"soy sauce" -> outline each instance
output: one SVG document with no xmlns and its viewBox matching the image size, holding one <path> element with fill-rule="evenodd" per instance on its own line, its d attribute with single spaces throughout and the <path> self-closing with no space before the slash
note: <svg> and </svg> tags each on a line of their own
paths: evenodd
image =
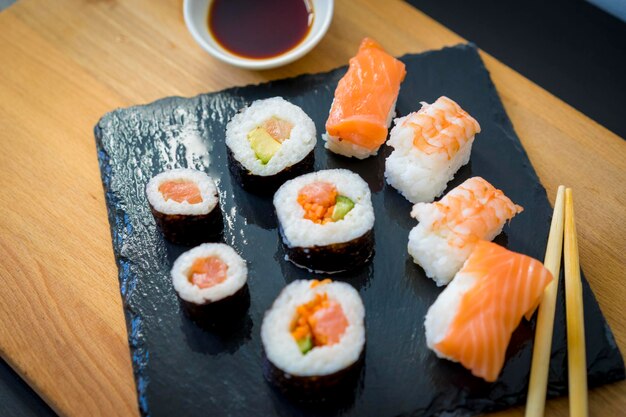
<svg viewBox="0 0 626 417">
<path fill-rule="evenodd" d="M 214 0 L 210 7 L 208 15 L 208 23 L 209 31 L 220 45 L 231 53 L 244 57 L 257 59 L 268 58 L 280 55 L 296 47 L 307 35 L 313 22 L 313 11 L 309 0 Z"/>
</svg>

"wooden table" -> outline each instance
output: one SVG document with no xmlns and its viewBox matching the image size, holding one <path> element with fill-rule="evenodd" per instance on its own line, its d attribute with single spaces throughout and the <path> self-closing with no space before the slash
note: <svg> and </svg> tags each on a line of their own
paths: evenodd
<svg viewBox="0 0 626 417">
<path fill-rule="evenodd" d="M 132 416 L 138 414 L 129 350 L 92 130 L 100 116 L 113 108 L 148 102 L 169 95 L 191 96 L 236 85 L 261 82 L 308 72 L 324 71 L 346 63 L 363 36 L 373 36 L 396 56 L 461 43 L 462 39 L 402 1 L 358 0 L 337 0 L 334 20 L 326 37 L 308 56 L 286 67 L 260 73 L 236 69 L 212 59 L 196 45 L 183 24 L 182 1 L 131 0 L 127 1 L 21 0 L 0 15 L 0 137 L 4 146 L 0 156 L 0 271 L 3 283 L 0 287 L 0 354 L 59 414 L 70 416 Z M 622 350 L 626 352 L 625 275 L 626 142 L 489 56 L 482 54 L 514 125 L 552 201 L 558 184 L 563 183 L 575 189 L 582 266 Z M 597 415 L 619 415 L 626 406 L 626 383 L 622 382 L 591 391 L 589 408 Z M 549 400 L 548 415 L 567 416 L 567 399 Z M 521 407 L 501 415 L 522 415 Z"/>
</svg>

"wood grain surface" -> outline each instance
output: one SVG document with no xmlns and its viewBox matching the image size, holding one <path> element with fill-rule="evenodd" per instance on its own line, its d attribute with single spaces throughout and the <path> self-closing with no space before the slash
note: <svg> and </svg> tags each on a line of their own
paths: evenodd
<svg viewBox="0 0 626 417">
<path fill-rule="evenodd" d="M 122 307 L 92 129 L 100 116 L 114 108 L 149 102 L 170 95 L 191 96 L 232 86 L 327 70 L 345 64 L 365 35 L 378 39 L 394 56 L 461 43 L 462 39 L 402 1 L 338 0 L 330 31 L 310 54 L 289 66 L 269 71 L 255 72 L 233 68 L 210 57 L 196 45 L 184 26 L 181 0 L 82 0 L 21 0 L 0 15 L 0 137 L 4 146 L 0 154 L 0 272 L 3 283 L 0 287 L 0 355 L 60 414 L 66 416 L 137 416 L 138 410 Z M 625 299 L 626 199 L 626 142 L 483 52 L 483 57 L 514 125 L 552 201 L 561 182 L 575 189 L 581 264 L 622 350 L 626 350 L 626 317 L 622 312 Z M 592 415 L 619 415 L 626 406 L 626 382 L 622 382 L 593 390 L 589 398 Z M 549 400 L 547 415 L 567 416 L 567 399 Z M 522 416 L 521 406 L 496 415 Z"/>
</svg>

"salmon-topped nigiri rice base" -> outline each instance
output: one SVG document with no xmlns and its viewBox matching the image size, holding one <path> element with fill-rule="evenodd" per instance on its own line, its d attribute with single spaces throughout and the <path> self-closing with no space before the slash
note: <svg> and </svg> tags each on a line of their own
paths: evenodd
<svg viewBox="0 0 626 417">
<path fill-rule="evenodd" d="M 475 135 L 481 131 L 479 123 L 450 98 L 442 96 L 432 104 L 422 102 L 422 108 L 418 111 L 396 120 L 387 144 L 395 149 L 385 161 L 385 175 L 387 182 L 395 188 L 412 203 L 429 202 L 441 195 L 460 167 L 468 163 Z"/>
<path fill-rule="evenodd" d="M 539 261 L 522 254 L 513 252 L 491 242 L 479 241 L 467 261 L 451 283 L 439 296 L 426 314 L 425 325 L 427 344 L 438 356 L 460 363 L 475 375 L 491 382 L 496 380 L 504 364 L 506 350 L 512 334 L 524 316 L 529 318 L 540 303 L 545 288 L 553 278 L 549 271 Z"/>
<path fill-rule="evenodd" d="M 423 267 L 428 277 L 434 279 L 438 286 L 447 284 L 461 267 L 472 251 L 479 240 L 492 240 L 501 232 L 504 225 L 517 214 L 523 211 L 522 207 L 515 204 L 502 192 L 480 177 L 472 177 L 453 189 L 438 202 L 415 204 L 410 215 L 419 221 L 418 225 L 412 229 L 409 235 L 408 251 L 416 263 Z"/>
<path fill-rule="evenodd" d="M 365 37 L 361 43 L 357 55 L 350 59 L 348 71 L 338 83 L 326 126 L 326 148 L 333 152 L 343 155 L 362 159 L 376 154 L 380 146 L 385 142 L 390 124 L 395 112 L 395 106 L 401 83 L 406 76 L 405 64 L 390 55 L 374 40 Z"/>
<path fill-rule="evenodd" d="M 272 306 L 265 314 L 261 328 L 261 336 L 265 355 L 273 367 L 268 379 L 273 379 L 272 374 L 288 375 L 278 380 L 291 383 L 299 377 L 314 377 L 307 383 L 314 384 L 320 383 L 315 379 L 335 374 L 355 364 L 360 358 L 365 342 L 364 307 L 358 292 L 349 284 L 328 279 L 321 280 L 297 280 L 292 282 L 283 289 L 274 302 Z"/>
</svg>

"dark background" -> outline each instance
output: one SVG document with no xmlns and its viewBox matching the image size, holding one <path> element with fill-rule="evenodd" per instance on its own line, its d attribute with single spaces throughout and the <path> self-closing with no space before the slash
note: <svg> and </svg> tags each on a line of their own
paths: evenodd
<svg viewBox="0 0 626 417">
<path fill-rule="evenodd" d="M 626 23 L 581 0 L 520 1 L 496 0 L 407 0 L 413 5 L 506 64 L 620 136 L 626 139 L 626 124 L 622 122 L 626 109 L 622 101 L 626 98 Z M 9 417 L 50 416 L 56 415 L 6 363 L 0 360 L 0 415 Z M 10 2 L 1 0 L 0 8 Z"/>
<path fill-rule="evenodd" d="M 408 0 L 408 2 L 485 51 L 623 138 L 626 138 L 626 104 L 626 23 L 585 1 L 579 0 L 530 0 L 522 1 L 500 0 Z"/>
</svg>

